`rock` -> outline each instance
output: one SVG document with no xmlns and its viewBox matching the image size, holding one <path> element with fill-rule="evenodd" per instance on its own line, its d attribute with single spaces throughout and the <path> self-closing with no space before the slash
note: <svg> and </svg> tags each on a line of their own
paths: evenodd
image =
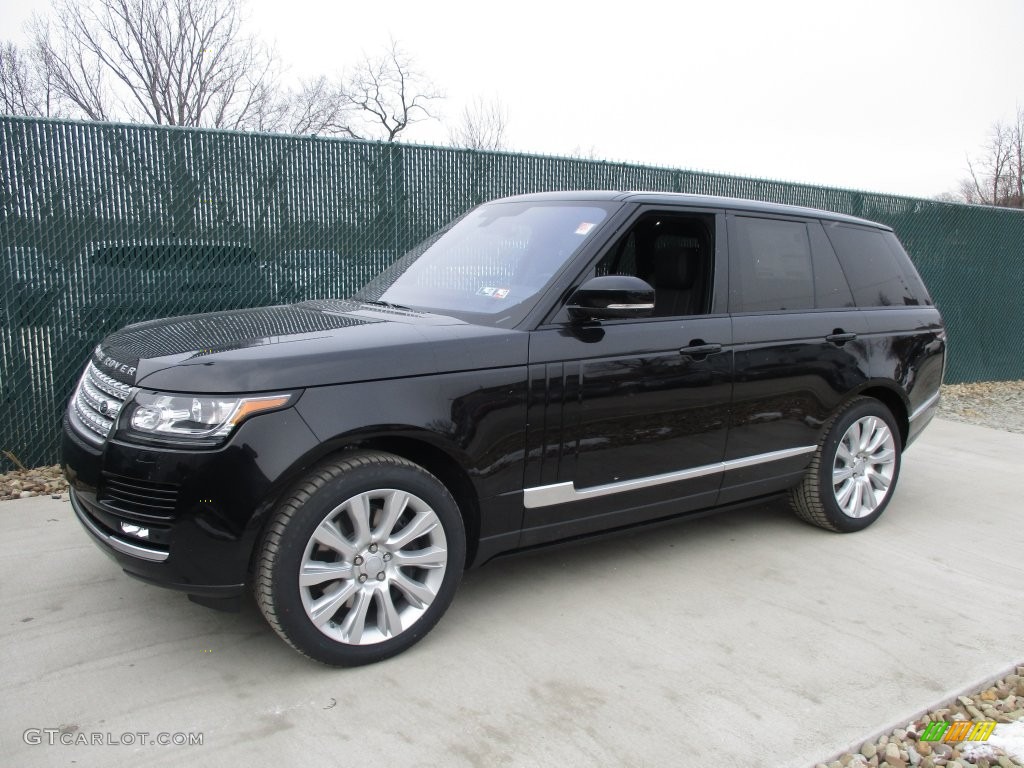
<svg viewBox="0 0 1024 768">
<path fill-rule="evenodd" d="M 27 498 L 31 497 L 35 495 L 33 492 L 29 491 L 21 491 L 17 494 L 19 498 Z"/>
<path fill-rule="evenodd" d="M 866 742 L 861 746 L 860 752 L 864 757 L 869 759 L 877 754 L 877 750 L 874 744 L 870 742 Z"/>
<path fill-rule="evenodd" d="M 916 751 L 922 756 L 927 756 L 932 754 L 932 744 L 929 742 L 918 742 L 915 747 Z"/>
<path fill-rule="evenodd" d="M 936 764 L 932 756 L 927 756 L 922 759 L 920 764 L 920 768 L 935 768 Z"/>
<path fill-rule="evenodd" d="M 947 759 L 952 757 L 953 749 L 948 744 L 941 742 L 936 742 L 932 747 L 933 755 Z"/>
<path fill-rule="evenodd" d="M 987 717 L 976 706 L 968 705 L 966 708 L 972 719 L 979 720 L 983 720 Z"/>
<path fill-rule="evenodd" d="M 886 761 L 891 763 L 895 759 L 899 760 L 900 756 L 899 748 L 896 743 L 891 742 L 886 745 L 884 752 L 884 756 Z"/>
<path fill-rule="evenodd" d="M 997 762 L 1001 768 L 1014 768 L 1012 760 L 1006 755 L 1002 755 L 997 758 Z"/>
<path fill-rule="evenodd" d="M 992 689 L 990 689 L 985 691 L 980 695 L 979 699 L 986 701 L 994 701 L 998 698 L 995 691 Z"/>
<path fill-rule="evenodd" d="M 896 729 L 893 733 L 894 740 L 901 742 L 906 740 L 907 736 L 907 731 L 903 729 Z"/>
</svg>

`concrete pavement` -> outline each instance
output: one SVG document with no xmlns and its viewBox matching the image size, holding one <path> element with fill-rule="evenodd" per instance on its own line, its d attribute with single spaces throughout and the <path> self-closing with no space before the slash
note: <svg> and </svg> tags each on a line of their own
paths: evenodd
<svg viewBox="0 0 1024 768">
<path fill-rule="evenodd" d="M 498 561 L 468 575 L 452 608 L 427 640 L 390 662 L 353 670 L 334 670 L 300 658 L 273 634 L 250 602 L 240 615 L 217 613 L 126 577 L 86 538 L 65 501 L 31 499 L 0 504 L 0 764 L 7 766 L 227 765 L 280 766 L 314 763 L 335 766 L 650 765 L 806 766 L 1024 658 L 1024 511 L 1020 490 L 1024 436 L 937 420 L 906 454 L 897 496 L 876 526 L 856 535 L 834 535 L 802 524 L 781 505 L 745 510 Z M 133 733 L 202 733 L 203 745 L 95 744 L 51 745 L 45 729 L 63 729 L 65 741 L 121 741 Z M 26 729 L 40 729 L 39 744 L 25 744 Z"/>
</svg>

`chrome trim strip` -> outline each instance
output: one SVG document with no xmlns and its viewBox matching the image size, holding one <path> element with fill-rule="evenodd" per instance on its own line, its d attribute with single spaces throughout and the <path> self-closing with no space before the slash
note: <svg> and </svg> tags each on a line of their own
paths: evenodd
<svg viewBox="0 0 1024 768">
<path fill-rule="evenodd" d="M 670 483 L 757 465 L 794 457 L 814 452 L 817 446 L 805 446 L 750 456 L 678 471 L 586 488 L 577 490 L 572 481 L 524 489 L 524 507 L 529 508 L 536 508 L 588 499 Z"/>
<path fill-rule="evenodd" d="M 917 408 L 914 411 L 909 417 L 908 421 L 912 422 L 936 404 L 940 397 L 941 390 L 938 390 Z"/>
<path fill-rule="evenodd" d="M 610 304 L 605 308 L 615 310 L 626 310 L 630 309 L 641 310 L 654 309 L 655 305 L 652 303 L 642 303 L 632 304 L 625 303 L 621 304 Z"/>
<path fill-rule="evenodd" d="M 169 553 L 138 546 L 106 533 L 96 526 L 82 509 L 73 492 L 69 494 L 73 508 L 80 522 L 97 538 L 110 547 L 122 553 L 153 562 L 162 562 L 168 559 Z"/>
</svg>

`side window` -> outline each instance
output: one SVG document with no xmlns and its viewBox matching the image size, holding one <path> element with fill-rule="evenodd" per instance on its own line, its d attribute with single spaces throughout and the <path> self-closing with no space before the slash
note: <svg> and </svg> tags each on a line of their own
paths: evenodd
<svg viewBox="0 0 1024 768">
<path fill-rule="evenodd" d="M 911 259 L 896 236 L 891 232 L 884 232 L 883 237 L 896 261 L 903 271 L 912 296 L 917 299 L 916 303 L 931 305 L 933 301 Z"/>
<path fill-rule="evenodd" d="M 669 213 L 648 213 L 641 216 L 598 262 L 595 271 L 596 276 L 611 275 L 629 275 L 641 278 L 655 288 L 655 317 L 702 315 L 708 313 L 710 305 L 712 269 L 714 255 L 714 216 Z"/>
<path fill-rule="evenodd" d="M 815 297 L 815 307 L 823 309 L 850 308 L 855 307 L 852 293 L 834 250 L 825 234 L 820 222 L 808 223 L 813 253 Z"/>
<path fill-rule="evenodd" d="M 929 303 L 927 294 L 902 248 L 895 254 L 887 239 L 888 232 L 837 223 L 826 223 L 825 230 L 834 248 L 852 290 L 857 307 L 869 307 L 914 305 Z M 910 279 L 907 270 L 901 262 L 900 256 L 907 261 L 906 265 L 914 279 Z"/>
<path fill-rule="evenodd" d="M 810 309 L 814 307 L 814 287 L 810 245 L 806 225 L 802 222 L 739 216 L 734 218 L 730 248 L 733 254 L 730 273 L 730 312 L 741 312 Z"/>
</svg>

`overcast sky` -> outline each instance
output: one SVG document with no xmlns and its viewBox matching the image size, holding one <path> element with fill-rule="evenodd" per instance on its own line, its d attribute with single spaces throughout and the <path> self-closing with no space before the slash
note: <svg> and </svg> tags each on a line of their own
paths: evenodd
<svg viewBox="0 0 1024 768">
<path fill-rule="evenodd" d="M 509 112 L 509 149 L 548 154 L 582 153 L 604 159 L 737 174 L 929 197 L 954 189 L 966 172 L 965 154 L 979 149 L 993 120 L 1010 118 L 1024 101 L 1024 0 L 861 0 L 857 2 L 720 0 L 697 2 L 468 2 L 310 2 L 306 0 L 249 0 L 252 30 L 273 42 L 294 76 L 345 71 L 365 53 L 378 53 L 393 36 L 448 97 L 440 105 L 442 115 L 452 122 L 473 97 L 500 97 Z M 0 37 L 19 39 L 21 24 L 33 8 L 47 8 L 45 0 L 0 0 Z M 446 143 L 447 128 L 423 123 L 409 130 L 407 139 L 425 143 Z"/>
</svg>

